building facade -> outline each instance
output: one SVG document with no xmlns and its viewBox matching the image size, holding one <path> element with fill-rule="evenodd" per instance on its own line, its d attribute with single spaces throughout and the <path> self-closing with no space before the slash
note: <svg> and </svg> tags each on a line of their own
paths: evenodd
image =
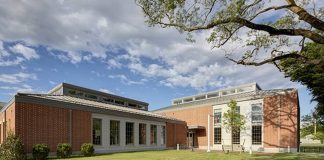
<svg viewBox="0 0 324 160">
<path fill-rule="evenodd" d="M 255 83 L 252 83 L 239 86 L 211 92 L 203 93 L 191 96 L 179 98 L 172 101 L 172 105 L 153 112 L 166 116 L 175 117 L 186 122 L 188 126 L 187 145 L 201 149 L 222 150 L 223 145 L 230 145 L 233 140 L 233 144 L 243 145 L 246 151 L 247 150 L 270 152 L 297 151 L 299 147 L 299 109 L 298 92 L 294 89 L 285 89 L 263 90 Z M 227 103 L 231 100 L 237 101 L 237 111 L 244 116 L 246 121 L 245 128 L 238 133 L 233 133 L 233 139 L 230 131 L 227 130 L 223 123 L 223 115 L 228 109 Z"/>
<path fill-rule="evenodd" d="M 149 112 L 147 103 L 127 98 L 97 91 L 69 84 L 63 83 L 52 89 L 48 94 L 16 94 L 9 103 L 2 108 L 0 114 L 0 142 L 3 143 L 7 136 L 11 133 L 18 135 L 22 140 L 24 147 L 26 153 L 31 153 L 33 145 L 43 143 L 48 145 L 51 152 L 55 152 L 58 143 L 70 143 L 74 151 L 80 151 L 80 146 L 84 143 L 94 143 L 96 152 L 116 152 L 127 151 L 152 150 L 172 148 L 179 144 L 186 144 L 187 127 L 185 122 L 177 119 Z"/>
</svg>

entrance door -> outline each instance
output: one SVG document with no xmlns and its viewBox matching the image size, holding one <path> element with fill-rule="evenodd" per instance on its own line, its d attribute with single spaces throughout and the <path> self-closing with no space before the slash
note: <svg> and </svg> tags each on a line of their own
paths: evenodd
<svg viewBox="0 0 324 160">
<path fill-rule="evenodd" d="M 188 140 L 189 146 L 188 144 L 189 148 L 190 148 L 195 146 L 194 141 L 195 137 L 194 139 L 195 135 L 194 132 L 189 132 L 188 136 Z"/>
</svg>

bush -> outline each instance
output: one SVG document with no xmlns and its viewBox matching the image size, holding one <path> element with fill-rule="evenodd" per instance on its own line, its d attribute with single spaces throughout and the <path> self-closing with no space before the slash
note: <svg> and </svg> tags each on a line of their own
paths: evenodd
<svg viewBox="0 0 324 160">
<path fill-rule="evenodd" d="M 57 145 L 57 156 L 61 158 L 65 158 L 69 157 L 72 153 L 72 148 L 70 144 L 66 143 L 61 143 Z"/>
<path fill-rule="evenodd" d="M 83 145 L 82 143 L 81 149 L 81 153 L 85 156 L 92 156 L 94 153 L 94 148 L 93 144 L 89 143 L 84 143 Z"/>
<path fill-rule="evenodd" d="M 50 151 L 48 146 L 44 144 L 37 144 L 33 146 L 32 153 L 34 159 L 37 160 L 44 160 L 48 157 L 49 151 Z"/>
<path fill-rule="evenodd" d="M 12 133 L 9 133 L 8 137 L 5 139 L 4 143 L 0 145 L 0 159 L 3 160 L 21 160 L 26 159 L 26 155 L 24 153 L 23 145 L 21 139 L 17 136 Z"/>
</svg>

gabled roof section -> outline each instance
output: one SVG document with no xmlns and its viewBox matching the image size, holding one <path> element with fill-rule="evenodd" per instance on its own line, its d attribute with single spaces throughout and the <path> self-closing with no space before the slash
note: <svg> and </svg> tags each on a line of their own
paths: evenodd
<svg viewBox="0 0 324 160">
<path fill-rule="evenodd" d="M 42 104 L 48 106 L 58 107 L 62 108 L 73 109 L 88 111 L 94 113 L 109 114 L 127 117 L 135 117 L 149 120 L 166 121 L 170 121 L 180 123 L 186 123 L 174 118 L 161 115 L 146 111 L 129 108 L 110 104 L 94 101 L 84 99 L 70 96 L 62 95 L 39 94 L 26 94 L 20 93 L 15 96 L 17 102 L 29 102 L 35 104 Z"/>
<path fill-rule="evenodd" d="M 0 110 L 7 104 L 4 102 L 0 102 Z"/>
</svg>

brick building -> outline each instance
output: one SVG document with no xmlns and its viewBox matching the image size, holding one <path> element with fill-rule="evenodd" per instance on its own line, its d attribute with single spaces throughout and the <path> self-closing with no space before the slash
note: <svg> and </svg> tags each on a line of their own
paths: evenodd
<svg viewBox="0 0 324 160">
<path fill-rule="evenodd" d="M 244 146 L 245 150 L 249 150 L 250 148 L 254 151 L 276 152 L 287 151 L 297 151 L 299 147 L 299 108 L 298 93 L 296 89 L 285 89 L 263 90 L 256 83 L 252 83 L 234 87 L 200 94 L 176 99 L 172 101 L 172 105 L 167 107 L 156 110 L 154 112 L 165 116 L 172 117 L 185 121 L 188 126 L 187 142 L 188 146 L 193 146 L 201 149 L 222 150 L 222 145 L 231 145 L 231 132 L 227 131 L 223 125 L 222 116 L 228 109 L 227 105 L 230 100 L 237 100 L 237 109 L 240 114 L 244 116 L 246 120 L 245 129 L 236 134 L 233 134 L 233 143 Z M 209 118 L 209 127 L 208 125 Z"/>
<path fill-rule="evenodd" d="M 70 143 L 74 151 L 80 151 L 80 146 L 84 143 L 93 143 L 97 152 L 107 152 L 163 149 L 170 147 L 174 147 L 178 144 L 186 144 L 186 138 L 187 130 L 185 122 L 177 119 L 149 112 L 147 103 L 135 100 L 69 84 L 63 83 L 52 89 L 48 94 L 23 94 L 19 93 L 14 96 L 11 101 L 2 108 L 0 112 L 0 142 L 2 143 L 8 135 L 11 132 L 21 137 L 24 147 L 26 153 L 31 153 L 33 144 L 42 143 L 47 144 L 52 152 L 56 152 L 56 147 L 58 143 Z"/>
</svg>

